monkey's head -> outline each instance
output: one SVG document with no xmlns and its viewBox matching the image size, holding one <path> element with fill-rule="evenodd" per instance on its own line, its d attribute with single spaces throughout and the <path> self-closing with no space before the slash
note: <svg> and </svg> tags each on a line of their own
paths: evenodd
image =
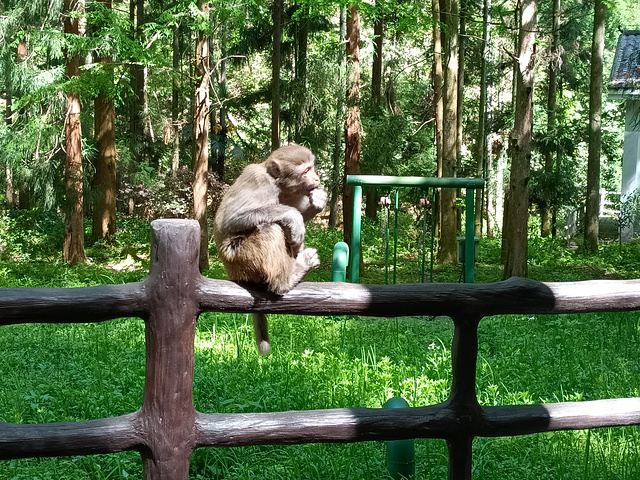
<svg viewBox="0 0 640 480">
<path fill-rule="evenodd" d="M 276 183 L 282 192 L 286 192 L 292 194 L 297 194 L 308 195 L 319 186 L 320 181 L 319 177 L 315 171 L 315 156 L 308 148 L 295 144 L 291 144 L 275 150 L 265 161 L 267 171 L 272 177 L 276 179 Z"/>
</svg>

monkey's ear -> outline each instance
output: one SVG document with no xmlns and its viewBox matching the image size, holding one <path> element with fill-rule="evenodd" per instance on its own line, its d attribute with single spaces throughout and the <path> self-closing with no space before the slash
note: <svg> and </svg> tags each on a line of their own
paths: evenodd
<svg viewBox="0 0 640 480">
<path fill-rule="evenodd" d="M 267 169 L 268 174 L 274 178 L 278 178 L 281 176 L 282 168 L 282 167 L 277 159 L 272 158 L 267 161 L 266 169 L 267 167 Z"/>
</svg>

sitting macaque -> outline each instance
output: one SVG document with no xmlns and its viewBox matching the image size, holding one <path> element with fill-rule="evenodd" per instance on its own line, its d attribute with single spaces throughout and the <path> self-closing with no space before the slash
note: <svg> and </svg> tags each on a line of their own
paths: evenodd
<svg viewBox="0 0 640 480">
<path fill-rule="evenodd" d="M 217 249 L 230 280 L 260 283 L 266 284 L 267 290 L 277 295 L 283 295 L 300 282 L 309 269 L 318 266 L 320 262 L 315 248 L 304 248 L 305 223 L 325 207 L 327 196 L 325 191 L 318 188 L 320 180 L 314 169 L 315 155 L 305 147 L 295 144 L 276 149 L 263 163 L 248 165 L 225 194 L 216 214 L 214 236 Z M 265 355 L 270 351 L 266 314 L 254 313 L 253 318 L 255 338 L 260 354 Z"/>
</svg>

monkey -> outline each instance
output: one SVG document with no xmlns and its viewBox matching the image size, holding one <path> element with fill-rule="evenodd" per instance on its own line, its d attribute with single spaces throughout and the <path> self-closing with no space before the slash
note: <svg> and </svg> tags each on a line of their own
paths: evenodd
<svg viewBox="0 0 640 480">
<path fill-rule="evenodd" d="M 327 193 L 319 187 L 320 180 L 315 170 L 315 155 L 307 148 L 294 143 L 274 150 L 263 163 L 249 164 L 225 193 L 215 215 L 214 238 L 217 250 L 230 280 L 266 284 L 267 290 L 276 295 L 283 295 L 300 282 L 309 269 L 319 266 L 320 262 L 316 248 L 304 248 L 305 223 L 326 207 Z M 267 355 L 270 350 L 266 314 L 254 313 L 253 318 L 255 340 L 260 354 Z"/>
</svg>

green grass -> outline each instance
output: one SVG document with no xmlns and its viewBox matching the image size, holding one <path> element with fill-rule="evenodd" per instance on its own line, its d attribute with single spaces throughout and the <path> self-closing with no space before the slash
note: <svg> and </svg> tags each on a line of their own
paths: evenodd
<svg viewBox="0 0 640 480">
<path fill-rule="evenodd" d="M 267 359 L 257 356 L 248 315 L 207 313 L 199 318 L 195 347 L 196 358 L 194 396 L 196 408 L 203 412 L 258 412 L 345 407 L 380 407 L 390 396 L 401 395 L 413 406 L 435 404 L 447 398 L 451 383 L 451 356 L 452 324 L 448 318 L 393 318 L 270 316 L 272 353 Z M 486 318 L 480 323 L 477 394 L 483 405 L 503 405 L 640 396 L 640 314 L 630 313 L 547 316 L 512 315 Z M 0 382 L 0 421 L 23 423 L 86 420 L 129 413 L 140 407 L 144 380 L 144 325 L 140 319 L 123 319 L 95 324 L 51 325 L 36 324 L 0 327 Z M 640 479 L 640 426 L 474 440 L 473 479 Z M 381 441 L 354 444 L 315 444 L 283 447 L 201 448 L 192 457 L 190 479 L 385 479 L 384 445 Z M 148 245 L 139 239 L 145 232 L 143 226 L 135 227 L 142 233 L 117 237 L 113 243 L 94 247 L 93 263 L 72 268 L 33 254 L 29 261 L 0 263 L 0 286 L 63 287 L 137 281 L 146 276 Z M 530 276 L 543 280 L 572 280 L 639 276 L 632 260 L 640 258 L 636 243 L 625 247 L 627 255 L 619 255 L 619 247 L 603 247 L 598 258 L 565 251 L 557 241 L 534 240 Z M 123 454 L 0 461 L 0 479 L 101 479 L 142 478 L 142 468 L 138 453 L 128 452 Z M 416 440 L 417 479 L 446 479 L 447 453 L 444 440 Z M 483 240 L 476 276 L 484 281 L 500 280 L 499 243 Z M 319 245 L 324 260 L 337 235 L 317 229 L 307 243 Z M 415 265 L 403 255 L 401 282 L 415 281 Z M 109 268 L 133 252 L 137 258 L 129 271 L 117 272 Z M 311 273 L 308 280 L 327 281 L 330 273 L 326 267 Z M 457 267 L 439 268 L 438 275 L 456 282 Z M 219 265 L 213 264 L 208 276 L 225 278 Z M 371 275 L 379 278 L 380 266 L 367 266 Z"/>
</svg>

